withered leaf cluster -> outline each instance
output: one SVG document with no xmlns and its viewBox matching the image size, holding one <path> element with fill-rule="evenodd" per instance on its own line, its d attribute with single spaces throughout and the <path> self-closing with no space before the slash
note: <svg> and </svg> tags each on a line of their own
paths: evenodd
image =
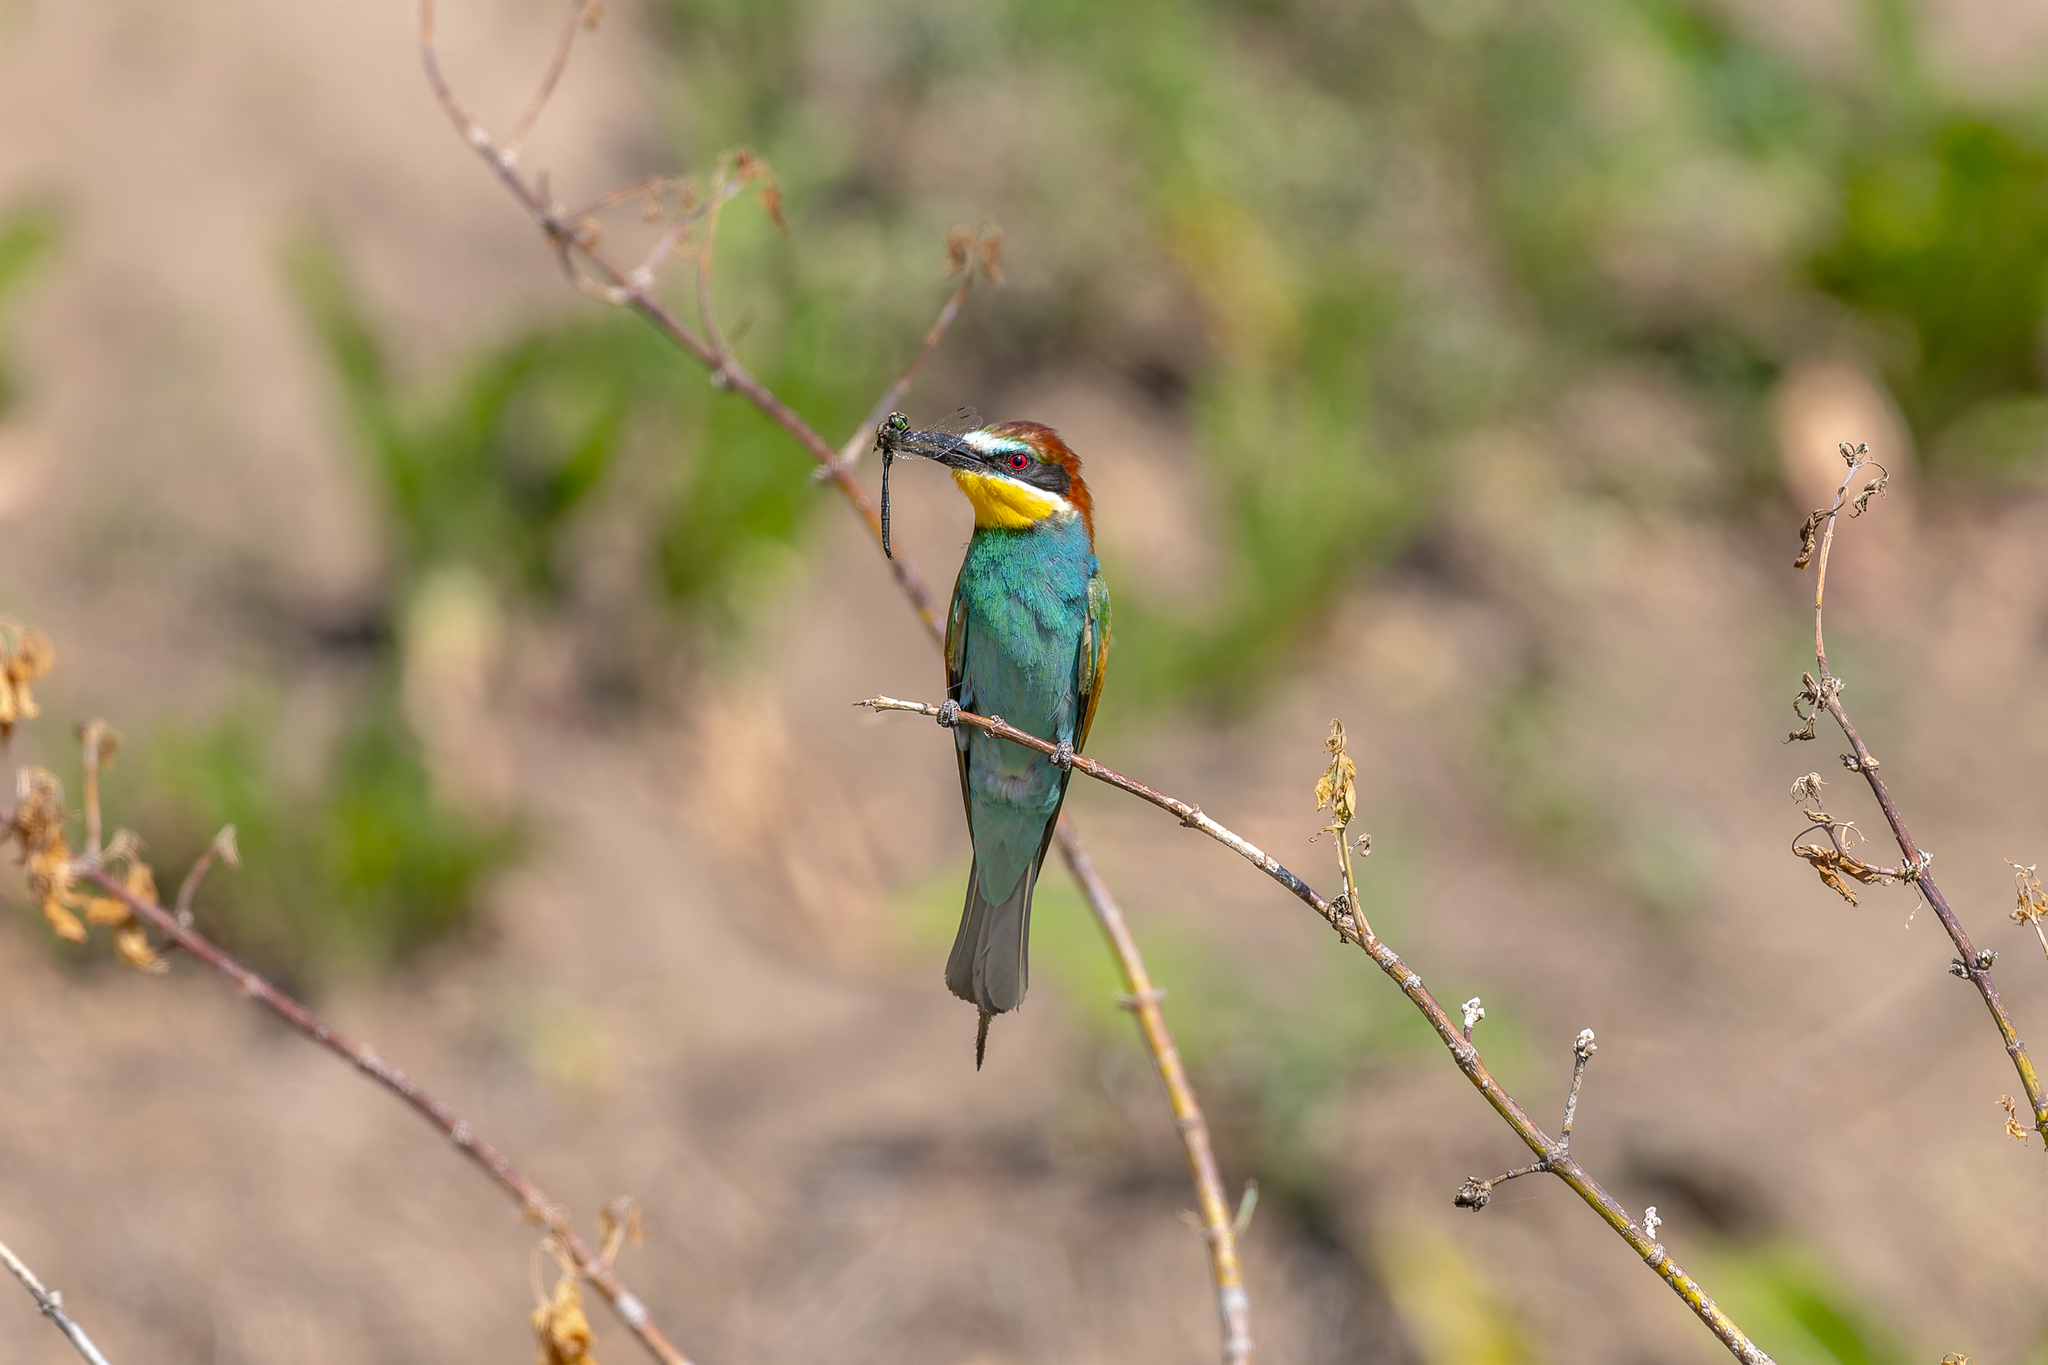
<svg viewBox="0 0 2048 1365">
<path fill-rule="evenodd" d="M 168 969 L 165 962 L 151 946 L 146 933 L 127 902 L 112 896 L 90 896 L 83 901 L 87 923 L 111 927 L 114 951 L 125 962 L 139 970 L 158 974 Z M 117 831 L 102 861 L 111 870 L 120 866 L 122 886 L 137 900 L 156 902 L 157 890 L 151 867 L 140 858 L 140 840 L 131 831 Z"/>
<path fill-rule="evenodd" d="M 14 842 L 29 890 L 57 938 L 74 943 L 86 941 L 88 924 L 110 927 L 116 955 L 141 971 L 162 972 L 166 967 L 127 903 L 116 897 L 82 892 L 72 870 L 74 854 L 65 835 L 62 790 L 59 780 L 48 770 L 31 766 L 19 770 L 16 805 L 4 830 L 0 830 L 0 842 Z M 157 894 L 152 870 L 140 856 L 140 840 L 129 831 L 117 831 L 102 860 L 110 872 L 118 868 L 122 885 L 138 899 L 155 900 Z"/>
<path fill-rule="evenodd" d="M 2010 1095 L 2001 1095 L 1999 1102 L 2006 1115 L 2004 1129 L 2006 1136 L 2024 1146 L 2034 1131 L 2019 1122 L 2017 1104 Z"/>
<path fill-rule="evenodd" d="M 70 867 L 73 854 L 63 832 L 64 815 L 61 782 L 45 768 L 27 766 L 17 774 L 16 804 L 4 833 L 5 840 L 13 842 L 24 868 L 28 889 L 59 938 L 80 943 L 87 935 L 83 924 L 72 910 L 78 904 L 72 889 Z"/>
<path fill-rule="evenodd" d="M 529 1319 L 536 1338 L 536 1365 L 597 1365 L 590 1354 L 591 1328 L 582 1305 L 579 1280 L 573 1271 L 564 1268 L 551 1295 L 536 1306 Z"/>
<path fill-rule="evenodd" d="M 955 223 L 947 232 L 945 276 L 951 279 L 977 263 L 985 277 L 992 283 L 1001 284 L 1003 279 L 1000 267 L 1003 239 L 1000 227 L 992 223 L 984 225 L 978 233 L 964 223 Z"/>
<path fill-rule="evenodd" d="M 8 618 L 0 617 L 0 740 L 7 739 L 18 721 L 34 719 L 40 713 L 31 688 L 32 682 L 47 675 L 55 663 L 54 650 L 47 636 L 38 631 L 27 629 Z"/>
<path fill-rule="evenodd" d="M 1813 510 L 1803 523 L 1800 533 L 1802 549 L 1794 564 L 1795 569 L 1804 569 L 1808 566 L 1817 547 L 1817 537 L 1822 526 L 1833 512 L 1832 507 Z"/>
<path fill-rule="evenodd" d="M 1325 742 L 1332 759 L 1315 786 L 1317 811 L 1331 811 L 1332 822 L 1310 838 L 1312 843 L 1324 833 L 1342 834 L 1353 818 L 1356 798 L 1356 766 L 1345 752 L 1346 736 L 1342 721 L 1333 719 L 1330 724 L 1330 733 Z"/>
<path fill-rule="evenodd" d="M 1802 729 L 1788 733 L 1786 743 L 1812 740 L 1816 738 L 1817 720 L 1829 701 L 1844 689 L 1842 679 L 1830 677 L 1823 684 L 1810 673 L 1802 673 L 1802 690 L 1796 695 L 1792 705 L 1796 716 L 1804 722 Z"/>
<path fill-rule="evenodd" d="M 1793 852 L 1810 863 L 1825 884 L 1852 905 L 1858 904 L 1858 899 L 1846 878 L 1867 885 L 1888 885 L 1900 879 L 1889 869 L 1862 861 L 1836 848 L 1827 845 L 1803 843 L 1794 845 Z"/>
<path fill-rule="evenodd" d="M 2007 859 L 2009 865 L 2015 869 L 2016 907 L 2011 913 L 2011 919 L 2017 924 L 2039 925 L 2048 914 L 2048 894 L 2044 892 L 2037 870 L 2038 865 L 2022 865 Z"/>
</svg>

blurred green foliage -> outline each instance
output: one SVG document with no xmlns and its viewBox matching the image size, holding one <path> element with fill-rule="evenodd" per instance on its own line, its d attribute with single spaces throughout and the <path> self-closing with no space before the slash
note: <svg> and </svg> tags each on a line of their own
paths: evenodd
<svg viewBox="0 0 2048 1365">
<path fill-rule="evenodd" d="M 55 206 L 31 202 L 0 214 L 0 335 L 4 335 L 12 313 L 29 281 L 60 241 L 61 220 Z M 0 355 L 0 417 L 4 417 L 19 401 L 19 385 L 4 357 Z"/>
<path fill-rule="evenodd" d="M 280 779 L 272 744 L 277 718 L 262 706 L 242 707 L 211 729 L 157 736 L 140 760 L 141 826 L 150 830 L 160 868 L 184 869 L 224 824 L 234 824 L 243 864 L 239 871 L 216 866 L 197 902 L 199 921 L 255 967 L 301 990 L 340 975 L 385 969 L 466 922 L 479 880 L 517 851 L 513 826 L 462 815 L 434 797 L 417 745 L 387 697 L 373 700 L 336 744 L 312 790 L 297 790 Z"/>
<path fill-rule="evenodd" d="M 1818 72 L 1705 0 L 1627 0 L 1519 5 L 1453 0 L 1333 7 L 1269 0 L 1093 5 L 895 0 L 848 11 L 816 1 L 664 0 L 677 71 L 673 125 L 686 163 L 750 140 L 782 168 L 799 244 L 778 308 L 833 289 L 862 316 L 903 277 L 881 270 L 859 285 L 834 271 L 936 239 L 934 208 L 1005 221 L 1020 284 L 961 329 L 979 374 L 941 400 L 993 404 L 1031 375 L 1097 366 L 1158 389 L 1193 431 L 1186 476 L 1207 484 L 1227 565 L 1196 607 L 1120 597 L 1118 684 L 1153 698 L 1195 695 L 1241 703 L 1302 647 L 1347 581 L 1401 557 L 1450 498 L 1448 450 L 1480 428 L 1543 418 L 1575 384 L 1614 366 L 1660 375 L 1713 423 L 1721 505 L 1775 495 L 1766 401 L 1786 363 L 1839 344 L 1843 306 L 1935 466 L 2037 467 L 2048 440 L 2040 354 L 2048 232 L 2041 143 L 2024 109 L 1968 105 L 1919 74 L 1904 12 L 1875 0 L 1864 14 L 1871 61 Z M 1134 324 L 1133 304 L 1164 289 L 1179 301 Z M 807 359 L 783 350 L 783 380 L 796 380 Z M 807 360 L 837 370 L 847 354 L 820 350 Z"/>
<path fill-rule="evenodd" d="M 1883 1323 L 1881 1316 L 1841 1284 L 1824 1257 L 1804 1246 L 1780 1240 L 1763 1246 L 1705 1254 L 1701 1271 L 1715 1287 L 1715 1298 L 1756 1341 L 1767 1343 L 1772 1357 L 1783 1365 L 1879 1365 L 1921 1357 L 1903 1349 L 1895 1333 Z"/>
<path fill-rule="evenodd" d="M 2048 308 L 2048 140 L 1979 118 L 1946 111 L 1940 116 L 1916 120 L 1888 139 L 1855 150 L 1847 175 L 1839 236 L 1816 261 L 1817 281 L 1869 318 L 1882 371 L 1938 471 L 1998 474 L 2021 462 L 2037 463 L 2048 433 L 2043 381 L 2043 317 Z"/>
<path fill-rule="evenodd" d="M 293 243 L 285 258 L 289 279 L 329 358 L 391 532 L 394 582 L 409 582 L 437 566 L 454 563 L 478 569 L 507 595 L 558 600 L 563 587 L 562 540 L 574 514 L 614 466 L 630 420 L 651 407 L 654 419 L 672 426 L 679 403 L 673 355 L 648 330 L 607 313 L 567 325 L 533 328 L 475 358 L 451 387 L 400 382 L 331 242 L 310 234 Z"/>
</svg>

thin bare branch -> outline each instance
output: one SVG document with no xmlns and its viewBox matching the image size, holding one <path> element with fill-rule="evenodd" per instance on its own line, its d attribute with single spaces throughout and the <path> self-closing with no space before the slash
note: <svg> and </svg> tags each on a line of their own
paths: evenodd
<svg viewBox="0 0 2048 1365">
<path fill-rule="evenodd" d="M 1975 986 L 1998 1031 L 2028 1099 L 2036 1128 L 2044 1137 L 2044 1151 L 2048 1151 L 2048 1094 L 1990 975 L 1995 953 L 1976 948 L 1929 871 L 1933 856 L 1923 851 L 1914 839 L 1880 771 L 1880 765 L 1846 713 L 1840 699 L 1844 682 L 1829 672 L 1823 628 L 1823 606 L 1829 553 L 1848 490 L 1861 471 L 1883 467 L 1868 459 L 1868 446 L 1843 444 L 1841 448 L 1848 469 L 1832 508 L 1809 519 L 1809 527 L 1817 526 L 1819 547 L 1814 610 L 1817 679 L 1808 674 L 1802 697 L 1812 704 L 1814 714 L 1824 711 L 1837 725 L 1854 752 L 1842 756 L 1844 766 L 1863 776 L 1884 815 L 1903 858 L 1906 872 L 1897 874 L 1916 883 L 1918 891 L 1938 917 L 1958 953 L 1950 971 Z M 1882 492 L 1889 475 L 1869 480 L 1850 511 L 1852 516 L 1867 506 L 1869 497 Z"/>
<path fill-rule="evenodd" d="M 82 1328 L 64 1310 L 61 1294 L 45 1287 L 31 1269 L 4 1243 L 0 1243 L 0 1260 L 34 1298 L 41 1313 L 52 1321 L 82 1357 L 93 1365 L 109 1365 L 107 1359 Z"/>
<path fill-rule="evenodd" d="M 1589 1028 L 1581 1030 L 1574 1043 L 1574 1067 L 1559 1137 L 1559 1146 L 1568 1151 L 1584 1073 L 1592 1055 L 1597 1049 L 1593 1030 Z"/>
<path fill-rule="evenodd" d="M 879 425 L 891 411 L 895 410 L 909 391 L 920 371 L 936 350 L 960 314 L 977 278 L 971 263 L 928 331 L 917 354 L 896 380 L 881 396 L 842 448 L 834 462 L 813 472 L 814 479 L 822 480 L 831 476 L 842 466 L 851 467 L 874 442 Z"/>
<path fill-rule="evenodd" d="M 595 23 L 601 0 L 573 0 L 571 12 L 565 22 L 556 48 L 539 86 L 515 127 L 506 145 L 506 155 L 516 161 L 528 135 L 549 101 L 568 63 L 578 30 Z"/>
<path fill-rule="evenodd" d="M 103 848 L 102 834 L 103 830 L 99 786 L 102 768 L 111 761 L 117 738 L 112 730 L 103 720 L 91 719 L 79 726 L 78 735 L 82 746 L 84 811 L 87 831 L 86 856 L 98 860 Z"/>
<path fill-rule="evenodd" d="M 689 328 L 652 294 L 653 268 L 679 238 L 679 223 L 640 267 L 628 273 L 603 255 L 594 236 L 556 210 L 542 191 L 519 173 L 515 157 L 502 154 L 454 95 L 440 68 L 435 43 L 433 0 L 421 0 L 419 40 L 426 77 L 451 122 L 540 226 L 572 283 L 604 301 L 630 307 L 711 372 L 715 382 L 746 399 L 805 448 L 865 523 L 879 548 L 884 540 L 878 507 L 856 477 L 854 458 L 846 458 L 751 374 L 718 338 L 711 289 L 712 238 L 719 206 L 739 187 L 728 177 L 684 218 L 706 220 L 699 255 L 699 309 L 705 333 Z M 1212 1214 L 1227 1206 L 1205 1123 L 1150 987 L 1146 966 L 1071 822 L 1062 818 L 1057 831 L 1060 848 L 1109 939 L 1132 999 L 1142 1002 L 1135 1017 L 1174 1107 L 1201 1206 L 1222 1328 L 1225 1365 L 1244 1365 L 1252 1359 L 1248 1306 L 1231 1223 Z M 916 357 L 880 400 L 847 447 L 855 458 L 881 418 L 893 409 L 956 320 L 969 292 L 977 261 L 969 256 L 961 262 L 967 274 L 939 314 Z M 943 629 L 935 597 L 912 557 L 900 550 L 887 560 L 891 574 L 936 645 L 943 642 Z M 982 271 L 994 277 L 1001 238 L 989 231 L 974 245 Z M 590 280 L 574 264 L 580 258 L 598 278 Z"/>
<path fill-rule="evenodd" d="M 239 867 L 240 861 L 236 830 L 234 824 L 226 824 L 195 861 L 182 882 L 175 902 L 175 913 L 179 923 L 189 927 L 193 922 L 193 904 L 198 887 L 209 869 L 217 859 L 226 861 L 230 867 Z"/>
<path fill-rule="evenodd" d="M 1075 755 L 1072 769 L 1155 805 L 1240 854 L 1314 910 L 1347 941 L 1364 950 L 1424 1016 L 1470 1082 L 1540 1160 L 1541 1169 L 1558 1176 L 1651 1267 L 1744 1365 L 1766 1365 L 1770 1360 L 1621 1205 L 1571 1157 L 1565 1143 L 1553 1141 L 1494 1078 L 1471 1041 L 1414 972 L 1360 917 L 1329 901 L 1268 854 L 1201 812 L 1200 808 L 1167 795 L 1086 757 Z M 1050 756 L 1057 747 L 1004 722 L 963 711 L 948 713 L 952 724 L 968 726 Z M 879 711 L 903 711 L 937 718 L 940 707 L 879 696 L 855 704 Z"/>
<path fill-rule="evenodd" d="M 1203 1237 L 1209 1251 L 1222 1336 L 1222 1355 L 1227 1365 L 1245 1365 L 1255 1354 L 1249 1326 L 1249 1302 L 1236 1249 L 1237 1224 L 1230 1210 L 1206 1123 L 1159 1005 L 1165 993 L 1156 989 L 1116 902 L 1069 820 L 1062 816 L 1058 829 L 1061 853 L 1098 918 L 1120 967 L 1126 993 L 1119 1003 L 1131 1011 L 1169 1097 L 1197 1193 Z"/>
<path fill-rule="evenodd" d="M 731 357 L 731 348 L 721 333 L 717 320 L 712 276 L 717 228 L 727 194 L 727 182 L 722 179 L 719 188 L 707 201 L 703 230 L 697 249 L 697 302 L 700 328 L 710 344 L 715 360 L 712 376 L 713 386 L 724 387 L 726 366 Z"/>
<path fill-rule="evenodd" d="M 563 1210 L 450 1107 L 370 1047 L 348 1038 L 318 1015 L 227 954 L 156 901 L 139 895 L 93 860 L 79 859 L 72 864 L 73 876 L 121 902 L 191 956 L 227 977 L 244 993 L 303 1036 L 345 1060 L 401 1100 L 441 1134 L 518 1204 L 524 1217 L 545 1227 L 586 1281 L 592 1285 L 651 1356 L 664 1365 L 689 1365 L 688 1359 L 651 1320 L 642 1300 L 627 1288 L 610 1265 L 575 1232 Z"/>
<path fill-rule="evenodd" d="M 488 132 L 476 122 L 454 94 L 441 69 L 435 44 L 434 0 L 421 0 L 419 38 L 423 68 L 430 86 L 454 127 L 534 220 L 563 261 L 573 283 L 605 301 L 632 309 L 706 368 L 724 375 L 725 387 L 747 400 L 800 444 L 818 464 L 830 467 L 830 475 L 879 546 L 881 538 L 879 510 L 850 469 L 837 467 L 838 452 L 821 435 L 755 378 L 735 356 L 720 357 L 711 344 L 653 295 L 651 277 L 635 276 L 611 261 L 586 235 L 580 233 L 498 148 Z M 899 553 L 887 564 L 893 577 L 936 641 L 944 634 L 935 597 L 911 556 Z M 570 263 L 580 258 L 597 277 L 586 281 Z"/>
</svg>

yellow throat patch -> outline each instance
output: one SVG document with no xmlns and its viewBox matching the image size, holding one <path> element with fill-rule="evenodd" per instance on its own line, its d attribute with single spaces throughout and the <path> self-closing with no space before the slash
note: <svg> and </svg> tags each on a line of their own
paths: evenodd
<svg viewBox="0 0 2048 1365">
<path fill-rule="evenodd" d="M 974 507 L 976 526 L 1009 529 L 1024 529 L 1071 507 L 1066 500 L 1048 492 L 1003 477 L 953 470 L 952 477 Z"/>
</svg>

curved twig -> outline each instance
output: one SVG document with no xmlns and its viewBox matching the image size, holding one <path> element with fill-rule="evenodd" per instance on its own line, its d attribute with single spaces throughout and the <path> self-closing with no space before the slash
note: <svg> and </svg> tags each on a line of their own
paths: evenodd
<svg viewBox="0 0 2048 1365">
<path fill-rule="evenodd" d="M 83 1358 L 93 1365 L 109 1365 L 107 1359 L 78 1323 L 65 1312 L 60 1293 L 46 1288 L 32 1270 L 17 1257 L 4 1243 L 0 1243 L 0 1260 L 34 1298 L 40 1312 L 51 1320 Z"/>
<path fill-rule="evenodd" d="M 813 458 L 867 527 L 878 548 L 884 542 L 878 508 L 856 476 L 854 464 L 756 378 L 711 332 L 709 222 L 700 251 L 699 306 L 712 340 L 692 329 L 653 295 L 651 267 L 627 272 L 608 259 L 588 235 L 577 231 L 473 119 L 448 86 L 434 46 L 433 0 L 421 0 L 419 42 L 427 79 L 453 125 L 536 222 L 580 289 L 636 312 L 789 435 Z M 1201 1112 L 1149 983 L 1149 973 L 1123 923 L 1119 907 L 1098 875 L 1072 822 L 1062 817 L 1056 838 L 1106 936 L 1137 1008 L 1133 1011 L 1175 1112 L 1204 1221 L 1226 1365 L 1246 1365 L 1252 1358 L 1248 1302 L 1227 1212 L 1227 1201 Z M 941 311 L 917 356 L 878 403 L 866 430 L 892 410 L 957 317 L 974 275 L 969 261 L 968 274 Z M 936 644 L 944 640 L 936 597 L 912 558 L 899 550 L 886 562 L 896 583 Z M 715 216 L 720 197 L 716 190 L 693 212 Z M 603 284 L 601 294 L 574 267 L 580 258 Z"/>
<path fill-rule="evenodd" d="M 1999 1033 L 2029 1101 L 2035 1122 L 2048 1152 L 2048 1095 L 1997 989 L 1990 971 L 1995 954 L 1976 948 L 1929 871 L 1930 858 L 1918 847 L 1881 774 L 1880 765 L 1840 704 L 1841 681 L 1829 672 L 1823 629 L 1823 606 L 1829 553 L 1848 489 L 1859 471 L 1878 465 L 1866 458 L 1867 448 L 1843 446 L 1849 466 L 1832 507 L 1818 514 L 1819 544 L 1814 610 L 1816 658 L 1820 684 L 1810 692 L 1850 743 L 1853 753 L 1843 756 L 1844 765 L 1864 776 L 1894 836 L 1907 869 L 1918 869 L 1911 878 L 1936 914 L 1958 953 L 1950 971 L 1975 986 Z M 1865 491 L 1881 490 L 1882 483 L 1874 481 Z"/>
<path fill-rule="evenodd" d="M 1407 964 L 1358 916 L 1326 899 L 1273 857 L 1202 812 L 1199 807 L 1167 795 L 1082 755 L 1071 758 L 1074 770 L 1156 806 L 1240 854 L 1313 909 L 1347 941 L 1364 950 L 1427 1019 L 1470 1082 L 1538 1157 L 1544 1170 L 1557 1176 L 1624 1239 L 1744 1365 L 1767 1365 L 1770 1360 L 1628 1212 L 1571 1157 L 1566 1143 L 1552 1140 L 1492 1076 L 1475 1047 Z M 1051 756 L 1057 747 L 1004 722 L 960 710 L 951 720 Z M 878 696 L 855 704 L 879 711 L 899 711 L 937 717 L 940 707 Z"/>
<path fill-rule="evenodd" d="M 583 1276 L 607 1302 L 621 1321 L 661 1365 L 689 1365 L 688 1359 L 651 1320 L 643 1302 L 625 1286 L 609 1263 L 576 1234 L 565 1213 L 509 1160 L 442 1101 L 370 1047 L 350 1039 L 314 1012 L 235 960 L 155 900 L 140 896 L 94 861 L 79 859 L 72 864 L 72 875 L 116 899 L 197 960 L 226 976 L 244 993 L 303 1036 L 345 1060 L 404 1102 L 520 1205 L 524 1216 L 546 1228 Z"/>
</svg>

